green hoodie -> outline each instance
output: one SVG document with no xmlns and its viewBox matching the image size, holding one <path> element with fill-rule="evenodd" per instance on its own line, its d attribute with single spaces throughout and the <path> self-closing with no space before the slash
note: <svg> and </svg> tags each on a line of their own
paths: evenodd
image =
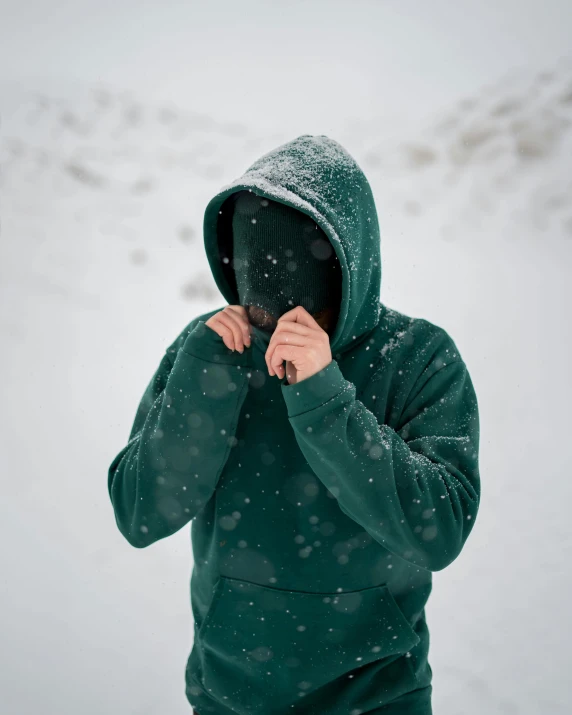
<svg viewBox="0 0 572 715">
<path fill-rule="evenodd" d="M 340 144 L 325 136 L 302 135 L 259 158 L 242 176 L 220 190 L 207 205 L 204 218 L 204 244 L 210 267 L 226 304 L 193 319 L 167 348 L 138 406 L 129 440 L 108 468 L 108 488 L 119 530 L 131 545 L 142 549 L 190 524 L 194 565 L 190 584 L 195 640 L 185 668 L 186 698 L 201 715 L 287 715 L 431 714 L 432 671 L 428 662 L 429 636 L 424 609 L 432 588 L 432 572 L 446 568 L 458 556 L 475 523 L 480 498 L 478 405 L 466 364 L 449 333 L 425 319 L 410 317 L 381 304 L 380 232 L 372 190 L 362 170 Z M 323 370 L 296 384 L 269 376 L 264 358 L 270 335 L 253 326 L 253 344 L 242 352 L 231 351 L 205 322 L 227 304 L 239 304 L 230 256 L 231 194 L 244 188 L 307 213 L 328 235 L 342 264 L 342 307 L 330 343 L 333 359 Z"/>
</svg>

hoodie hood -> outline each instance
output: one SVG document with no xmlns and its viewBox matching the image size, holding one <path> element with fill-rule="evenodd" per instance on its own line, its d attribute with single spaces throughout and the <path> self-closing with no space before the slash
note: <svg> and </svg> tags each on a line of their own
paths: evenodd
<svg viewBox="0 0 572 715">
<path fill-rule="evenodd" d="M 377 213 L 371 188 L 364 173 L 350 154 L 337 142 L 324 135 L 302 135 L 261 156 L 239 177 L 219 190 L 206 207 L 203 226 L 205 250 L 215 282 L 228 304 L 239 305 L 239 300 L 232 260 L 232 194 L 243 189 L 287 205 L 310 216 L 327 235 L 339 259 L 342 273 L 341 305 L 336 326 L 330 338 L 332 354 L 342 354 L 378 325 L 382 307 L 380 301 L 381 275 L 380 237 Z M 255 327 L 255 334 L 268 344 L 271 336 Z"/>
</svg>

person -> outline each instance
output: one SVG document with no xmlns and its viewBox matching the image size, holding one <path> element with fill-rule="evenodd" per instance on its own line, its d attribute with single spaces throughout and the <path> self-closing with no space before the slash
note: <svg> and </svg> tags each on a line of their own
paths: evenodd
<svg viewBox="0 0 572 715">
<path fill-rule="evenodd" d="M 141 399 L 128 441 L 109 466 L 108 489 L 118 528 L 132 546 L 143 549 L 190 524 L 194 566 L 190 585 L 195 639 L 185 669 L 185 697 L 199 715 L 230 715 L 234 713 L 360 715 L 431 715 L 433 683 L 425 607 L 432 589 L 432 574 L 448 567 L 459 555 L 474 526 L 480 499 L 478 401 L 466 363 L 449 332 L 425 318 L 409 316 L 382 303 L 380 232 L 372 189 L 361 167 L 343 146 L 325 135 L 301 135 L 262 156 L 209 201 L 204 214 L 204 246 L 213 277 L 226 303 L 191 320 L 167 347 Z"/>
</svg>

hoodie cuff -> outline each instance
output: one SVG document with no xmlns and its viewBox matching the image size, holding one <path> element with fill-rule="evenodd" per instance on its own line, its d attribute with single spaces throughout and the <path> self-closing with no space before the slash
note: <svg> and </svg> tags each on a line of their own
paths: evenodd
<svg viewBox="0 0 572 715">
<path fill-rule="evenodd" d="M 332 360 L 327 366 L 313 375 L 297 383 L 291 385 L 287 383 L 286 376 L 282 381 L 281 386 L 282 392 L 287 408 L 289 418 L 296 416 L 320 406 L 348 388 L 351 384 L 344 377 L 336 360 Z"/>
<path fill-rule="evenodd" d="M 182 346 L 182 351 L 195 357 L 212 363 L 248 366 L 251 364 L 251 355 L 252 347 L 245 347 L 243 353 L 227 348 L 222 339 L 216 332 L 206 325 L 205 321 L 200 320 L 187 336 Z"/>
</svg>

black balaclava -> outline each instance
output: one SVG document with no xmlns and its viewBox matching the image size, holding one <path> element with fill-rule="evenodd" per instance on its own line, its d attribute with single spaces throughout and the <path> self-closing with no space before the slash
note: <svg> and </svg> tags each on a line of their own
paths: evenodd
<svg viewBox="0 0 572 715">
<path fill-rule="evenodd" d="M 341 269 L 338 258 L 325 232 L 307 215 L 287 205 L 259 196 L 253 192 L 244 190 L 234 195 L 235 202 L 232 223 L 233 264 L 240 304 L 247 307 L 258 306 L 271 316 L 259 323 L 249 311 L 250 321 L 267 332 L 274 332 L 278 318 L 300 304 L 312 315 L 327 308 L 332 308 L 336 317 L 339 311 L 341 296 Z"/>
</svg>

